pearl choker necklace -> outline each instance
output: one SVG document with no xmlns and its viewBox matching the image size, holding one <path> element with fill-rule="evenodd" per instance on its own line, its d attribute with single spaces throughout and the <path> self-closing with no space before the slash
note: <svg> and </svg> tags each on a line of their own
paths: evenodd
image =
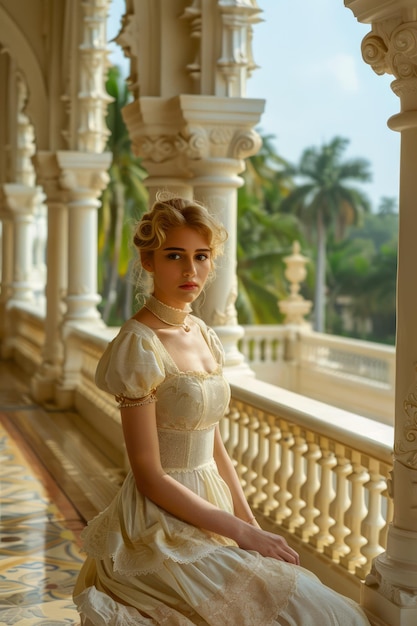
<svg viewBox="0 0 417 626">
<path fill-rule="evenodd" d="M 182 327 L 186 332 L 190 332 L 190 327 L 185 321 L 191 311 L 190 307 L 184 310 L 175 308 L 165 304 L 160 301 L 152 295 L 145 301 L 144 307 L 150 311 L 154 316 L 167 325 L 178 327 Z"/>
</svg>

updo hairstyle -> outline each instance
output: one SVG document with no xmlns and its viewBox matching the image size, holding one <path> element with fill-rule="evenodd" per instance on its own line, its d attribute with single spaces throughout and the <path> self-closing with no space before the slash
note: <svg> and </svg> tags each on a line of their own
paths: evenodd
<svg viewBox="0 0 417 626">
<path fill-rule="evenodd" d="M 178 197 L 164 197 L 164 194 L 160 193 L 150 210 L 142 216 L 135 230 L 133 241 L 140 255 L 153 252 L 161 247 L 165 241 L 167 233 L 172 229 L 180 227 L 188 227 L 194 229 L 206 238 L 211 254 L 212 261 L 222 253 L 224 244 L 227 238 L 227 233 L 224 227 L 211 216 L 207 209 L 199 202 Z"/>
<path fill-rule="evenodd" d="M 151 294 L 153 286 L 153 277 L 147 272 L 143 272 L 141 260 L 163 246 L 169 230 L 180 227 L 187 227 L 195 230 L 206 238 L 211 253 L 210 257 L 211 265 L 210 279 L 214 277 L 214 259 L 222 254 L 224 245 L 228 235 L 226 230 L 208 211 L 205 206 L 197 201 L 171 195 L 164 192 L 159 192 L 149 212 L 145 213 L 136 226 L 133 238 L 133 242 L 139 255 L 136 266 L 137 282 L 137 287 L 142 287 L 143 292 Z M 141 298 L 139 293 L 136 297 Z"/>
</svg>

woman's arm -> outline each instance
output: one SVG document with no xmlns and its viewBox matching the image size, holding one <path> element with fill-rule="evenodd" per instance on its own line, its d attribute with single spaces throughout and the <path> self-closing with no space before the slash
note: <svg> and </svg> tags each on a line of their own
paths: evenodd
<svg viewBox="0 0 417 626">
<path fill-rule="evenodd" d="M 292 563 L 298 563 L 298 555 L 286 543 L 282 537 L 263 531 L 231 514 L 216 507 L 187 488 L 165 473 L 161 465 L 154 402 L 145 405 L 121 408 L 121 416 L 126 447 L 135 481 L 139 491 L 169 513 L 197 527 L 231 538 L 242 548 L 249 550 L 256 550 L 265 556 L 269 556 Z"/>
</svg>

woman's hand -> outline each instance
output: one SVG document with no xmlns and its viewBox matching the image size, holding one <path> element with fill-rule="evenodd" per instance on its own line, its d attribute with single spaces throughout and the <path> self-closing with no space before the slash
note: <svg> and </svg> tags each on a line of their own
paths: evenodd
<svg viewBox="0 0 417 626">
<path fill-rule="evenodd" d="M 237 542 L 240 548 L 247 550 L 253 550 L 258 552 L 263 556 L 270 557 L 293 564 L 299 565 L 300 561 L 298 553 L 290 547 L 284 538 L 279 535 L 265 531 L 260 528 L 250 524 L 244 524 L 239 538 Z"/>
</svg>

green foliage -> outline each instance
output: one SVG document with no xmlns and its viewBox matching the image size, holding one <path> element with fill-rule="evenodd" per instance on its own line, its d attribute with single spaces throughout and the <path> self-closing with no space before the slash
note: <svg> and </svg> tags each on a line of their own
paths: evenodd
<svg viewBox="0 0 417 626">
<path fill-rule="evenodd" d="M 133 287 L 129 284 L 130 264 L 132 256 L 132 231 L 133 227 L 147 207 L 148 193 L 143 183 L 146 173 L 141 164 L 141 160 L 132 155 L 130 139 L 122 115 L 122 110 L 129 100 L 129 94 L 126 83 L 117 67 L 112 67 L 109 71 L 106 87 L 113 99 L 108 108 L 107 122 L 110 132 L 106 149 L 112 152 L 113 158 L 109 171 L 110 181 L 102 195 L 98 218 L 98 279 L 99 291 L 102 296 L 101 308 L 104 321 L 111 325 L 120 325 L 132 314 L 133 300 Z"/>
<path fill-rule="evenodd" d="M 321 332 L 325 331 L 325 309 L 327 240 L 331 235 L 336 241 L 342 240 L 348 227 L 359 222 L 363 214 L 370 210 L 370 204 L 364 193 L 351 183 L 365 182 L 370 180 L 369 163 L 363 159 L 342 160 L 342 158 L 349 142 L 346 138 L 337 137 L 319 148 L 313 147 L 307 148 L 303 153 L 298 165 L 294 170 L 298 184 L 288 196 L 281 202 L 281 210 L 298 216 L 302 223 L 310 243 L 316 246 L 317 253 L 316 262 L 315 295 L 314 300 L 315 310 L 314 317 L 315 329 Z"/>
<path fill-rule="evenodd" d="M 379 342 L 395 344 L 396 292 L 398 228 L 398 214 L 383 210 L 376 214 L 366 215 L 361 227 L 354 227 L 350 229 L 346 240 L 341 243 L 330 242 L 328 260 L 329 270 L 329 292 L 328 309 L 334 311 L 329 324 L 329 331 L 335 333 L 340 329 L 341 307 L 351 320 L 351 327 L 347 329 L 342 327 L 342 332 L 351 336 Z M 342 308 L 339 304 L 342 298 L 346 304 Z M 396 206 L 391 202 L 391 206 Z"/>
<path fill-rule="evenodd" d="M 239 322 L 243 324 L 265 324 L 282 322 L 282 317 L 278 308 L 278 300 L 287 296 L 286 283 L 284 275 L 285 266 L 283 258 L 290 253 L 292 241 L 301 237 L 298 221 L 292 216 L 279 213 L 280 202 L 294 186 L 288 164 L 275 153 L 270 136 L 264 136 L 262 147 L 258 154 L 248 159 L 246 170 L 243 176 L 245 183 L 238 193 L 237 258 L 238 293 L 237 308 Z"/>
<path fill-rule="evenodd" d="M 278 306 L 279 300 L 288 296 L 284 257 L 290 254 L 294 240 L 300 241 L 302 251 L 313 261 L 307 266 L 308 274 L 302 289 L 305 296 L 321 306 L 319 297 L 313 295 L 313 289 L 320 281 L 318 271 L 321 262 L 326 274 L 326 329 L 330 332 L 390 343 L 394 343 L 398 215 L 395 198 L 382 198 L 378 214 L 372 214 L 365 194 L 355 184 L 370 180 L 369 163 L 362 159 L 342 159 L 349 140 L 336 137 L 329 144 L 305 150 L 297 166 L 292 166 L 276 152 L 270 135 L 265 135 L 261 150 L 246 162 L 243 187 L 238 190 L 237 256 L 238 295 L 237 306 L 239 323 L 245 324 L 266 324 L 283 322 Z M 111 325 L 119 325 L 132 314 L 134 289 L 129 277 L 134 250 L 131 242 L 133 226 L 147 208 L 148 196 L 143 181 L 146 175 L 140 160 L 132 155 L 129 137 L 121 112 L 129 100 L 129 92 L 117 68 L 110 68 L 106 89 L 114 99 L 109 107 L 107 121 L 110 132 L 107 149 L 113 153 L 109 185 L 102 195 L 98 233 L 99 255 L 98 274 L 104 320 Z M 351 325 L 346 327 L 346 317 L 350 319 Z"/>
</svg>

